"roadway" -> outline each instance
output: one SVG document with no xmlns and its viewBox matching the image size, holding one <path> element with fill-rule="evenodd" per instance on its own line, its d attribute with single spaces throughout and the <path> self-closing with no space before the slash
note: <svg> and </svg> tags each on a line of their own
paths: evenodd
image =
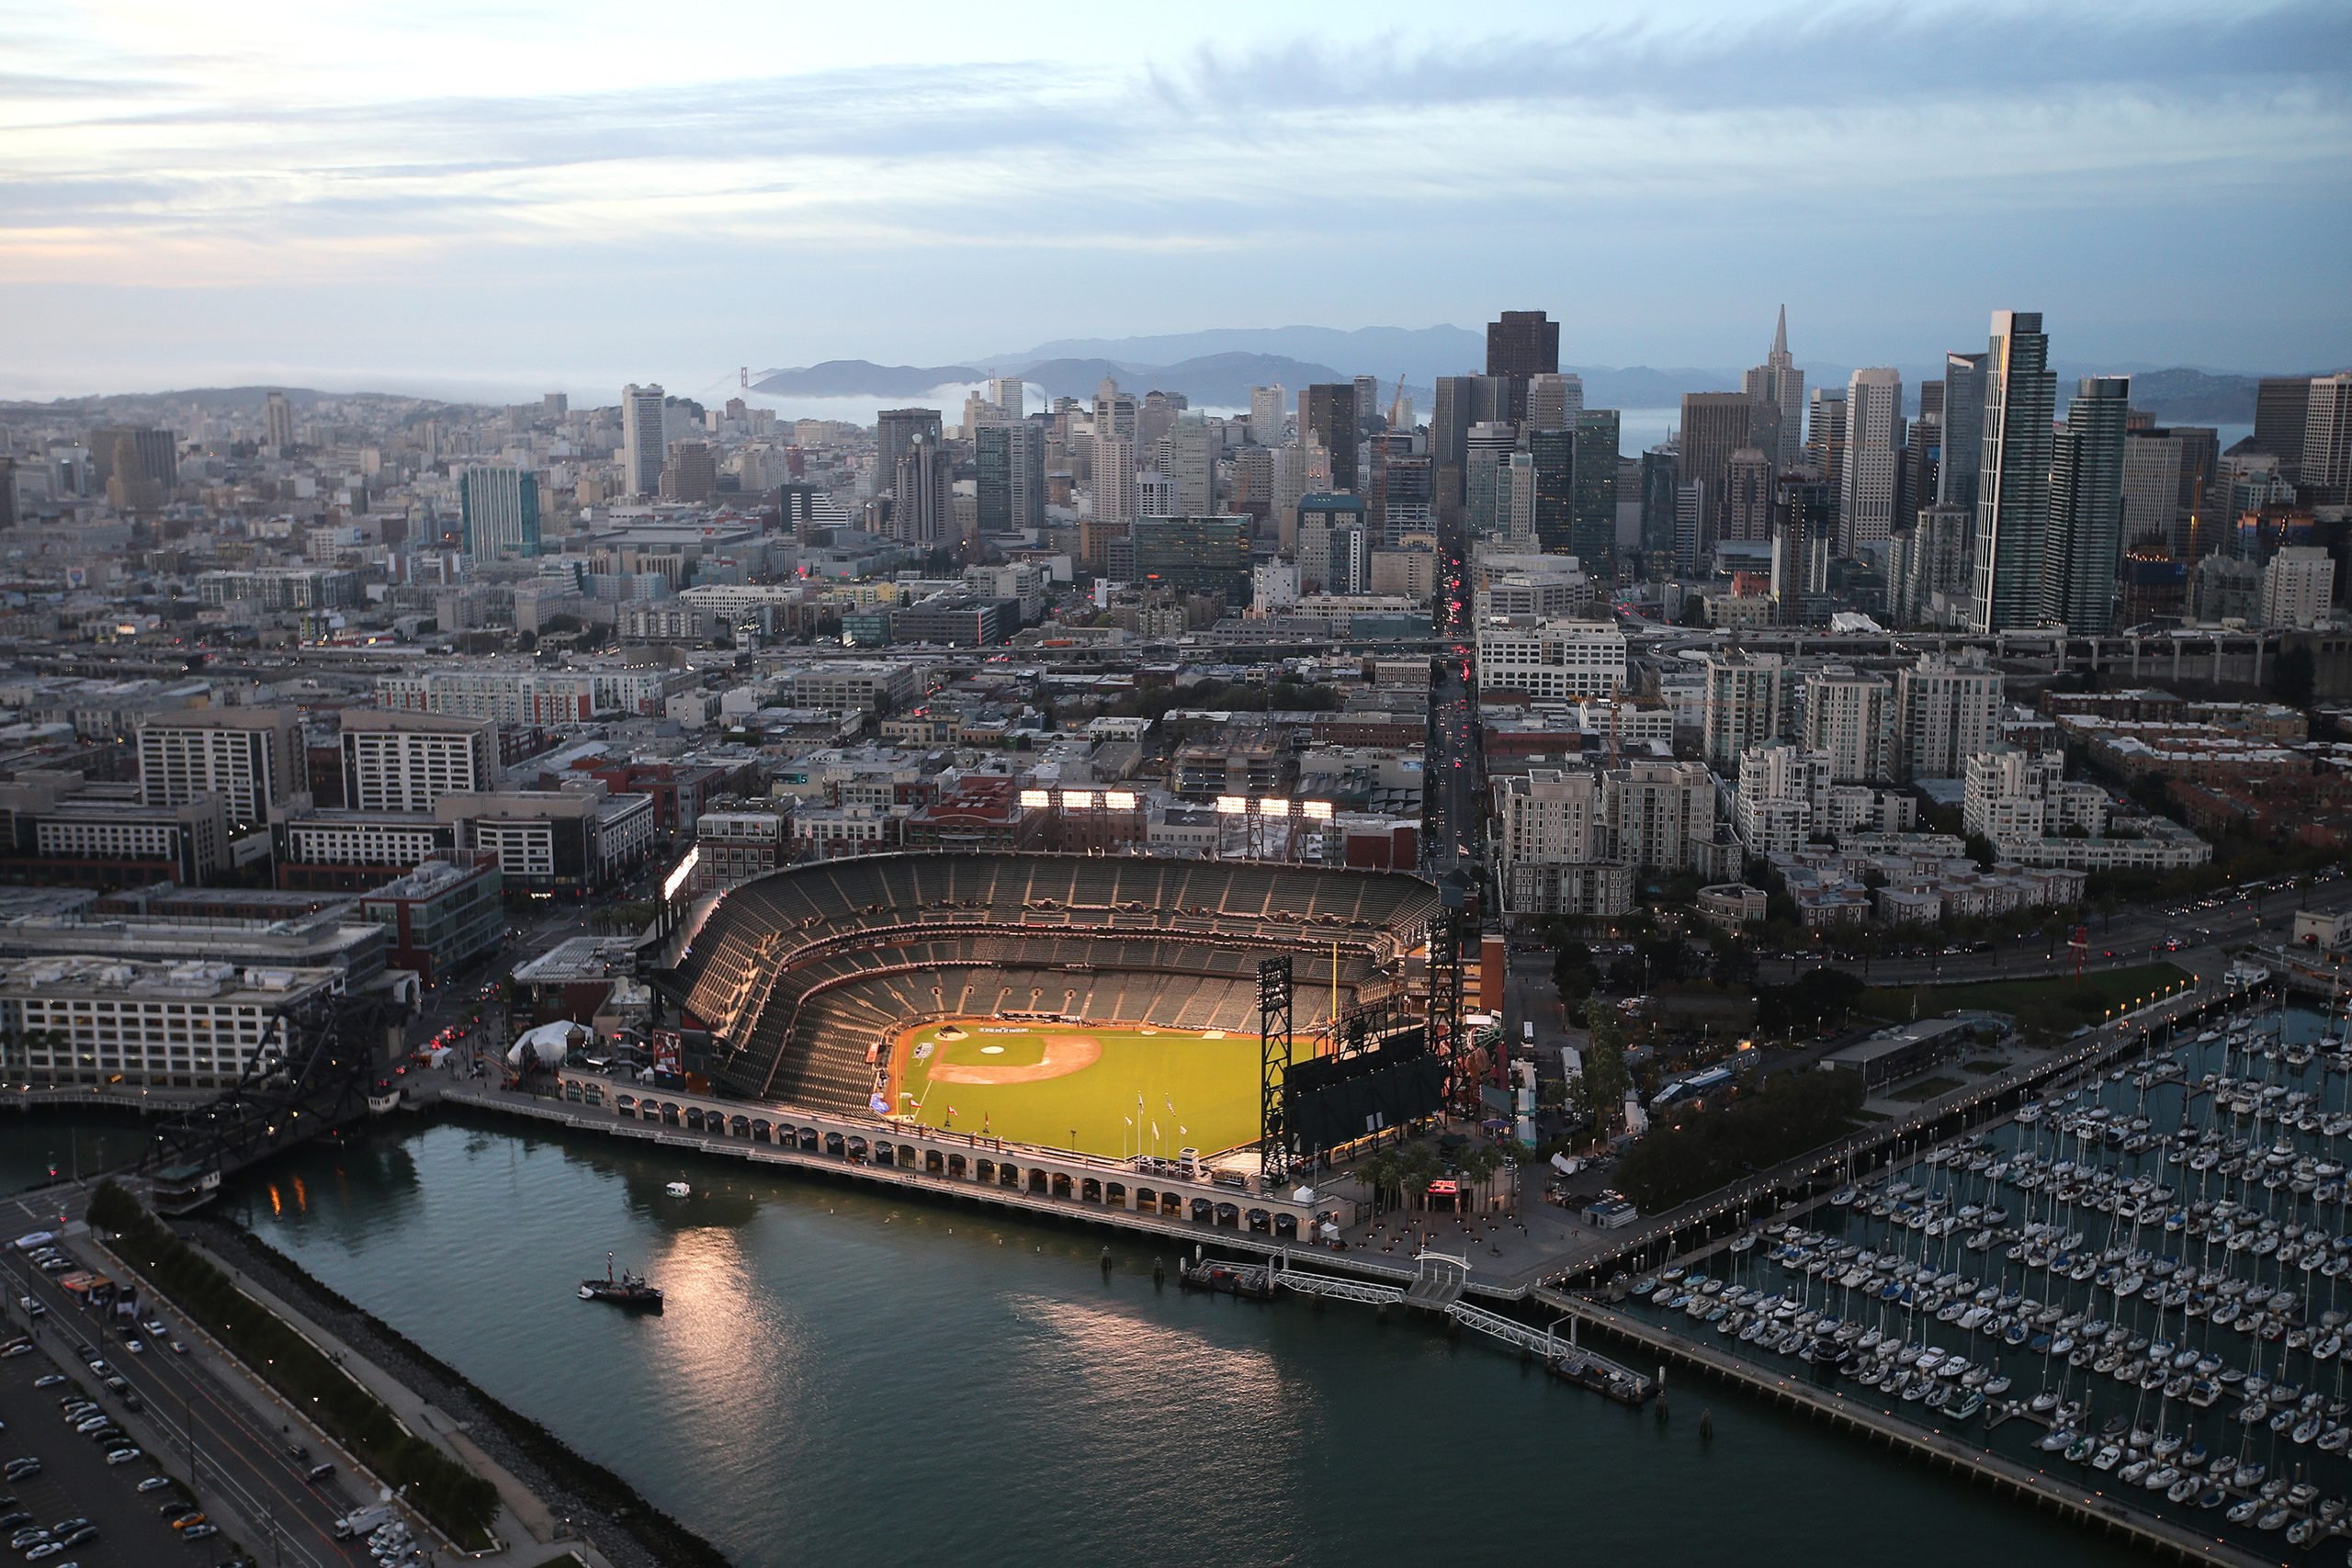
<svg viewBox="0 0 2352 1568">
<path fill-rule="evenodd" d="M 19 1298 L 28 1294 L 48 1311 L 31 1323 L 36 1345 L 69 1372 L 96 1387 L 76 1347 L 88 1344 L 125 1380 L 144 1408 L 130 1412 L 114 1393 L 95 1394 L 154 1461 L 184 1484 L 224 1531 L 266 1563 L 317 1568 L 367 1560 L 365 1542 L 336 1542 L 330 1533 L 334 1521 L 354 1507 L 342 1475 L 320 1485 L 305 1479 L 311 1464 L 341 1458 L 306 1422 L 298 1432 L 293 1413 L 254 1385 L 174 1307 L 147 1302 L 139 1315 L 164 1320 L 169 1332 L 139 1355 L 129 1352 L 120 1335 L 105 1332 L 96 1314 L 12 1251 L 0 1257 L 0 1303 L 13 1330 L 25 1322 Z M 0 1201 L 0 1230 L 9 1237 L 34 1229 L 57 1229 L 61 1213 L 80 1221 L 87 1194 L 69 1188 Z M 65 1245 L 91 1266 L 109 1274 L 82 1238 L 69 1237 Z M 225 1552 L 181 1553 L 188 1562 L 217 1562 Z M 288 1446 L 298 1440 L 319 1453 L 298 1460 Z M 184 1355 L 168 1349 L 175 1337 L 187 1348 Z M 141 1564 L 178 1559 L 136 1558 Z"/>
<path fill-rule="evenodd" d="M 2296 908 L 2332 912 L 2352 908 L 2352 878 L 2320 883 L 2301 897 L 2282 887 L 2251 897 L 2235 888 L 2218 890 L 2222 904 L 2212 909 L 2194 908 L 2195 900 L 2177 900 L 2154 908 L 2136 907 L 2105 921 L 2094 917 L 2089 924 L 2086 970 L 2116 969 L 2170 959 L 2202 975 L 2223 958 L 2222 948 L 2259 939 L 2284 941 Z M 1839 959 L 1824 954 L 1788 959 L 1778 955 L 1759 961 L 1758 979 L 1779 984 L 1807 969 L 1827 965 L 1849 970 L 1878 985 L 1956 983 L 2067 974 L 2073 971 L 2073 958 L 2064 942 L 2052 948 L 2037 931 L 1996 945 L 1993 952 L 1950 953 L 1910 958 Z M 2183 940 L 2181 950 L 2169 950 L 2165 943 L 2175 936 Z M 2184 901 L 2191 906 L 2186 913 L 2172 913 Z"/>
</svg>

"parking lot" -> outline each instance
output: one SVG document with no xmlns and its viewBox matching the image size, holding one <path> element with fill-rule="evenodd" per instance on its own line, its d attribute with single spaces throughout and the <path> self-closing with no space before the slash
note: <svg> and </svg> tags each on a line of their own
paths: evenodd
<svg viewBox="0 0 2352 1568">
<path fill-rule="evenodd" d="M 141 1494 L 137 1483 L 161 1472 L 150 1457 L 110 1467 L 101 1446 L 74 1430 L 61 1414 L 61 1402 L 78 1393 L 111 1415 L 120 1414 L 121 1399 L 107 1391 L 55 1335 L 42 1335 L 30 1353 L 0 1358 L 0 1462 L 29 1455 L 42 1461 L 40 1473 L 1 1484 L 0 1522 L 22 1512 L 29 1517 L 0 1529 L 0 1548 L 19 1529 L 49 1526 L 75 1517 L 95 1522 L 99 1534 L 45 1560 L 53 1568 L 169 1568 L 219 1563 L 232 1556 L 220 1539 L 188 1540 L 169 1527 L 157 1509 L 186 1495 L 175 1484 Z M 36 1388 L 38 1379 L 61 1374 L 66 1382 Z"/>
</svg>

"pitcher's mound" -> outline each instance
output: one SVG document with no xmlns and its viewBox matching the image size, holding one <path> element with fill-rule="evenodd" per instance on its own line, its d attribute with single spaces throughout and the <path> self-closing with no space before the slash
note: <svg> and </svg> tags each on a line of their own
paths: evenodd
<svg viewBox="0 0 2352 1568">
<path fill-rule="evenodd" d="M 1041 1058 L 1034 1064 L 1019 1066 L 973 1065 L 941 1062 L 931 1067 L 930 1081 L 989 1085 L 1013 1084 L 1039 1081 L 1070 1075 L 1095 1065 L 1102 1054 L 1099 1041 L 1091 1036 L 1058 1034 L 1044 1036 Z"/>
</svg>

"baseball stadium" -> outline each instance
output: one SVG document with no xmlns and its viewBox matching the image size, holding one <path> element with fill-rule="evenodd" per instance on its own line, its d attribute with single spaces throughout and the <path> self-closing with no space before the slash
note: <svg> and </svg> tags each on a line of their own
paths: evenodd
<svg viewBox="0 0 2352 1568">
<path fill-rule="evenodd" d="M 1105 1157 L 1212 1156 L 1259 1137 L 1261 1055 L 1260 962 L 1279 955 L 1291 960 L 1293 1058 L 1312 1055 L 1332 1021 L 1405 1006 L 1406 972 L 1440 908 L 1437 888 L 1408 874 L 1274 864 L 1029 853 L 949 852 L 880 855 L 808 863 L 726 893 L 692 934 L 677 964 L 688 1022 L 711 1032 L 711 1078 L 723 1094 L 836 1112 L 891 1115 L 925 1126 Z"/>
</svg>

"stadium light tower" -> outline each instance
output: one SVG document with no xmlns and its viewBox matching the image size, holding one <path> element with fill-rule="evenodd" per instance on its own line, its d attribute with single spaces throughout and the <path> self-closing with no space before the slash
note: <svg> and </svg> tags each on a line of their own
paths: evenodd
<svg viewBox="0 0 2352 1568">
<path fill-rule="evenodd" d="M 1261 1021 L 1261 1069 L 1259 1146 L 1261 1177 L 1268 1182 L 1282 1180 L 1288 1174 L 1283 1096 L 1283 1081 L 1291 1059 L 1292 1039 L 1293 960 L 1287 955 L 1264 959 L 1259 964 L 1259 1010 Z"/>
</svg>

